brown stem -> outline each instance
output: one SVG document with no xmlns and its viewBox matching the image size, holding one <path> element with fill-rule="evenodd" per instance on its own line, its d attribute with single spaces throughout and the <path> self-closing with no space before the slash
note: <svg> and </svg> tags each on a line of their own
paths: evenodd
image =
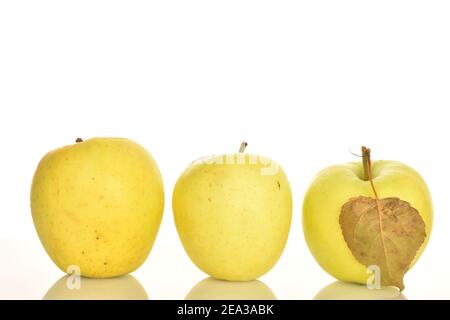
<svg viewBox="0 0 450 320">
<path fill-rule="evenodd" d="M 79 137 L 76 139 L 76 143 L 80 143 L 83 142 L 83 139 Z"/>
<path fill-rule="evenodd" d="M 239 151 L 239 153 L 241 153 L 245 152 L 245 150 L 248 145 L 248 143 L 244 141 L 243 143 L 242 141 Z"/>
<path fill-rule="evenodd" d="M 361 149 L 362 151 L 363 172 L 363 178 L 365 181 L 369 181 L 370 179 L 370 172 L 369 172 L 371 169 L 371 150 L 368 148 L 364 146 L 363 145 Z"/>
<path fill-rule="evenodd" d="M 377 192 L 374 185 L 372 171 L 371 154 L 371 150 L 364 146 L 360 149 L 362 150 L 363 168 L 364 168 L 363 179 L 370 182 L 374 195 L 377 201 L 379 200 Z"/>
</svg>

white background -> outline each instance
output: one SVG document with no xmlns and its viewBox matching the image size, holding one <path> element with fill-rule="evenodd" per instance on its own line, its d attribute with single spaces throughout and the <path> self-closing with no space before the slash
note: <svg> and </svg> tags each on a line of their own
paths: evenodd
<svg viewBox="0 0 450 320">
<path fill-rule="evenodd" d="M 192 287 L 206 276 L 189 261 L 177 237 L 171 210 L 171 194 L 176 179 L 191 161 L 205 155 L 236 151 L 244 138 L 249 142 L 248 152 L 267 155 L 282 164 L 289 177 L 294 197 L 294 210 L 290 237 L 284 254 L 274 269 L 261 279 L 281 299 L 311 299 L 325 286 L 334 281 L 315 262 L 304 243 L 301 224 L 301 207 L 304 193 L 317 171 L 330 164 L 357 160 L 348 150 L 357 152 L 362 144 L 372 147 L 374 158 L 400 160 L 414 167 L 423 175 L 432 192 L 435 209 L 435 224 L 430 244 L 419 262 L 407 275 L 405 295 L 410 299 L 450 298 L 450 238 L 449 167 L 450 45 L 450 3 L 446 1 L 95 1 L 0 1 L 0 242 L 0 298 L 40 299 L 62 274 L 46 255 L 35 233 L 29 207 L 29 193 L 31 178 L 39 160 L 47 151 L 74 142 L 76 137 L 117 136 L 134 139 L 150 151 L 160 166 L 166 190 L 166 208 L 160 232 L 148 260 L 134 275 L 144 287 L 151 299 L 183 299 Z"/>
</svg>

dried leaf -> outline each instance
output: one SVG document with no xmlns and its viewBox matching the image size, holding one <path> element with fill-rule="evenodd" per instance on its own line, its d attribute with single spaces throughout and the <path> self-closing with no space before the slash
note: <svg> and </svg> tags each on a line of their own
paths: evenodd
<svg viewBox="0 0 450 320">
<path fill-rule="evenodd" d="M 418 211 L 407 202 L 394 197 L 381 199 L 377 200 L 369 197 L 360 196 L 351 199 L 342 206 L 340 217 L 340 224 L 344 238 L 354 257 L 365 266 L 377 265 L 381 272 L 381 284 L 385 286 L 393 285 L 404 290 L 403 278 L 416 254 L 426 237 L 425 224 Z"/>
</svg>

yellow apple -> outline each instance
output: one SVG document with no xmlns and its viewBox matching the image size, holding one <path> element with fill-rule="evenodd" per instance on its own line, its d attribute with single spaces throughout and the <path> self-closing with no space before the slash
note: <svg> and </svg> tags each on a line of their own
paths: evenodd
<svg viewBox="0 0 450 320">
<path fill-rule="evenodd" d="M 374 191 L 370 182 L 368 168 L 370 168 L 373 183 L 379 198 L 396 197 L 408 202 L 411 206 L 417 210 L 425 225 L 426 238 L 418 250 L 409 268 L 415 263 L 422 253 L 430 237 L 433 219 L 433 213 L 431 197 L 426 184 L 420 175 L 412 168 L 402 163 L 395 161 L 378 161 L 370 162 L 370 157 L 368 161 L 356 162 L 328 167 L 320 172 L 310 186 L 305 195 L 303 209 L 303 227 L 305 239 L 313 256 L 322 268 L 337 279 L 343 281 L 366 284 L 369 276 L 367 268 L 356 259 L 349 248 L 344 238 L 340 223 L 341 208 L 351 198 L 361 196 L 374 197 Z M 370 150 L 363 147 L 363 151 L 368 150 L 370 156 Z M 369 255 L 370 251 L 364 254 Z"/>
<path fill-rule="evenodd" d="M 46 154 L 40 162 L 34 176 L 31 191 L 31 205 L 33 220 L 40 239 L 49 256 L 62 271 L 71 272 L 77 268 L 82 275 L 87 277 L 104 278 L 119 276 L 134 271 L 145 261 L 152 247 L 161 222 L 164 205 L 164 195 L 162 181 L 158 167 L 152 157 L 143 147 L 132 141 L 120 138 L 95 138 L 84 141 L 77 139 L 78 143 L 60 148 Z"/>
<path fill-rule="evenodd" d="M 292 212 L 292 199 L 290 187 L 287 177 L 279 165 L 267 158 L 243 153 L 244 146 L 239 153 L 204 158 L 191 164 L 177 181 L 173 194 L 173 211 L 178 234 L 187 253 L 195 265 L 213 278 L 234 281 L 245 281 L 254 280 L 266 273 L 273 267 L 281 255 L 288 237 Z"/>
</svg>

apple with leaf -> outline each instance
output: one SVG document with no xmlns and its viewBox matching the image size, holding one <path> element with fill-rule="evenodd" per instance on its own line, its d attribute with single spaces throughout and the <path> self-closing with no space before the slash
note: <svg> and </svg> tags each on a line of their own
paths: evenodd
<svg viewBox="0 0 450 320">
<path fill-rule="evenodd" d="M 403 291 L 404 287 L 403 276 L 415 263 L 423 252 L 430 237 L 433 219 L 433 212 L 431 196 L 428 187 L 418 172 L 405 164 L 395 161 L 371 161 L 371 150 L 362 146 L 362 161 L 328 167 L 320 172 L 310 186 L 305 196 L 303 208 L 303 226 L 305 239 L 312 254 L 321 267 L 331 275 L 342 281 L 365 284 L 373 278 L 371 271 L 378 270 L 382 286 L 395 286 Z"/>
</svg>

